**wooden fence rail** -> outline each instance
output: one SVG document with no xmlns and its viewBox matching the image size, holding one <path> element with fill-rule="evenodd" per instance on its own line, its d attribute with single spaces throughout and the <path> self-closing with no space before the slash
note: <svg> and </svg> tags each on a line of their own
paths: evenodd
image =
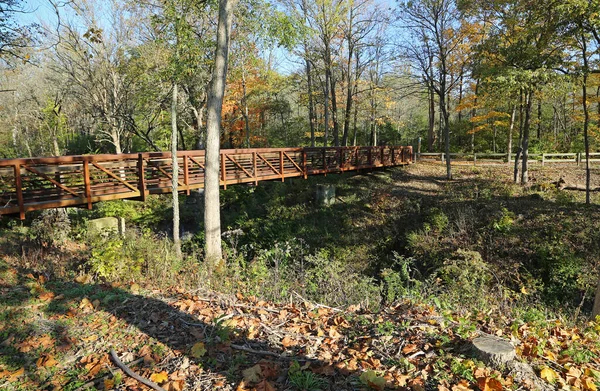
<svg viewBox="0 0 600 391">
<path fill-rule="evenodd" d="M 135 154 L 111 154 L 12 159 L 0 159 L 0 215 L 17 214 L 23 219 L 26 212 L 43 209 L 83 205 L 91 208 L 93 203 L 100 201 L 130 198 L 144 200 L 147 195 L 171 192 L 172 169 L 171 154 L 166 152 L 148 152 Z M 220 184 L 225 187 L 232 184 L 251 183 L 268 180 L 283 180 L 287 178 L 348 171 L 409 164 L 413 160 L 412 147 L 394 146 L 374 147 L 281 148 L 220 150 Z M 204 151 L 179 151 L 178 155 L 179 175 L 179 190 L 186 193 L 204 186 L 205 158 Z"/>
<path fill-rule="evenodd" d="M 450 157 L 454 160 L 460 162 L 473 162 L 473 164 L 482 163 L 512 163 L 516 157 L 514 153 L 509 156 L 507 153 L 502 154 L 496 153 L 477 153 L 473 154 L 467 153 L 450 153 Z M 574 163 L 578 165 L 586 162 L 586 158 L 584 153 L 546 153 L 536 154 L 530 153 L 528 156 L 531 163 L 551 164 L 554 163 Z M 445 163 L 446 157 L 446 153 L 421 153 L 416 155 L 416 161 L 435 161 Z M 600 153 L 590 153 L 590 162 L 600 162 Z"/>
</svg>

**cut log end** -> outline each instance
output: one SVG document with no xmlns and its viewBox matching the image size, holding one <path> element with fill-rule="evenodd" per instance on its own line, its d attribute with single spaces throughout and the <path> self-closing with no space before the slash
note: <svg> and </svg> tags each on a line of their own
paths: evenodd
<svg viewBox="0 0 600 391">
<path fill-rule="evenodd" d="M 491 336 L 480 336 L 472 341 L 475 356 L 482 361 L 493 367 L 505 367 L 510 363 L 516 359 L 516 353 L 515 349 L 511 343 L 505 340 Z"/>
</svg>

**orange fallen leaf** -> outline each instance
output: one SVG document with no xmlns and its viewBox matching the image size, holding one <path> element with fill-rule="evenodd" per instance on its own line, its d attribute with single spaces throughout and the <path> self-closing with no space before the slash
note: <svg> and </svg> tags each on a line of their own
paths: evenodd
<svg viewBox="0 0 600 391">
<path fill-rule="evenodd" d="M 106 390 L 110 390 L 114 388 L 115 384 L 115 383 L 114 379 L 105 379 L 104 382 L 104 389 Z"/>
<path fill-rule="evenodd" d="M 177 380 L 173 381 L 169 381 L 161 386 L 167 391 L 181 391 L 183 390 L 185 385 L 185 381 L 183 380 Z"/>
<path fill-rule="evenodd" d="M 503 387 L 500 381 L 496 379 L 489 377 L 481 377 L 477 379 L 477 382 L 478 386 L 481 391 L 502 391 Z"/>
<path fill-rule="evenodd" d="M 50 355 L 45 355 L 47 354 L 40 356 L 36 362 L 37 367 L 52 367 L 58 364 L 58 362 Z"/>
<path fill-rule="evenodd" d="M 291 346 L 295 346 L 299 343 L 296 340 L 288 336 L 286 336 L 282 339 L 281 344 L 286 348 L 287 348 Z"/>
</svg>

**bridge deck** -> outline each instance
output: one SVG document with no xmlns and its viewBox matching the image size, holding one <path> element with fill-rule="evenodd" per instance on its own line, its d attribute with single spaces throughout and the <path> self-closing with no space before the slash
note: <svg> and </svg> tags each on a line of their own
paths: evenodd
<svg viewBox="0 0 600 391">
<path fill-rule="evenodd" d="M 171 192 L 172 165 L 170 153 L 162 153 L 114 154 L 69 156 L 38 158 L 0 159 L 0 215 L 17 214 L 23 219 L 26 212 L 43 209 L 83 205 L 91 208 L 93 203 L 100 201 L 131 198 L 144 200 L 147 195 Z M 409 164 L 412 160 L 412 147 L 387 146 L 381 147 L 268 148 L 262 149 L 240 149 L 220 150 L 220 184 L 226 188 L 230 184 L 275 180 L 312 175 Z M 189 193 L 192 189 L 203 188 L 205 151 L 178 151 L 179 179 L 180 191 Z"/>
</svg>

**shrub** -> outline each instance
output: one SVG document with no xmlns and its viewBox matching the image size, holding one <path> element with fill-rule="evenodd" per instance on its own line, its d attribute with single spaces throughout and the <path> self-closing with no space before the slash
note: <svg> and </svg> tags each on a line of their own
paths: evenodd
<svg viewBox="0 0 600 391">
<path fill-rule="evenodd" d="M 438 296 L 444 301 L 453 306 L 467 310 L 472 309 L 478 310 L 483 309 L 489 309 L 494 300 L 493 293 L 493 286 L 494 276 L 478 252 L 460 249 L 456 251 L 454 258 L 444 260 L 444 265 L 440 268 L 434 274 L 435 281 L 440 284 Z"/>
<path fill-rule="evenodd" d="M 420 287 L 420 282 L 412 277 L 414 260 L 413 258 L 407 258 L 396 253 L 394 253 L 394 262 L 392 268 L 387 268 L 382 270 L 381 275 L 382 282 L 381 290 L 383 298 L 388 304 L 393 302 L 412 293 L 416 293 L 416 288 Z"/>
<path fill-rule="evenodd" d="M 107 236 L 101 235 L 90 237 L 91 254 L 87 264 L 91 272 L 108 281 L 128 281 L 145 278 L 153 281 L 161 285 L 165 283 L 173 283 L 175 276 L 183 271 L 189 263 L 188 259 L 179 260 L 172 254 L 172 244 L 170 240 L 155 234 L 143 233 L 133 230 L 128 230 L 123 238 L 115 234 Z"/>
<path fill-rule="evenodd" d="M 426 221 L 430 226 L 438 232 L 441 232 L 448 226 L 449 220 L 448 216 L 439 208 L 433 208 L 429 210 Z"/>
<path fill-rule="evenodd" d="M 508 233 L 512 228 L 514 224 L 514 213 L 510 212 L 504 206 L 501 210 L 500 216 L 495 220 L 494 220 L 492 224 L 492 228 L 496 231 L 502 233 Z"/>
<path fill-rule="evenodd" d="M 60 246 L 66 242 L 71 232 L 71 222 L 66 209 L 59 208 L 57 209 L 49 209 L 42 211 L 41 215 L 32 222 L 30 233 L 36 241 L 43 245 L 50 245 L 56 247 Z"/>
</svg>

